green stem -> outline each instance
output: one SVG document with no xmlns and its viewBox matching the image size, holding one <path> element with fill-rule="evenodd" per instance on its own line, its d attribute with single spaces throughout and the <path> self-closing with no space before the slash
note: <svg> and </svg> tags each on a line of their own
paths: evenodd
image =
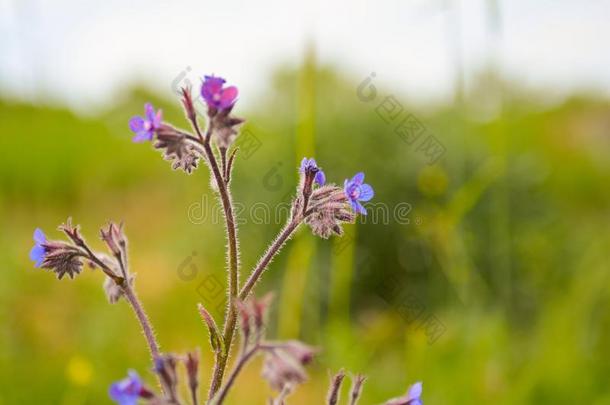
<svg viewBox="0 0 610 405">
<path fill-rule="evenodd" d="M 221 172 L 216 158 L 210 145 L 211 134 L 213 129 L 211 125 L 209 127 L 205 137 L 202 136 L 195 119 L 193 125 L 199 136 L 203 140 L 202 144 L 215 180 L 217 185 L 224 212 L 228 243 L 228 253 L 229 259 L 228 272 L 229 298 L 227 304 L 227 312 L 223 332 L 223 344 L 224 350 L 219 351 L 216 356 L 214 369 L 209 391 L 208 398 L 211 399 L 221 386 L 223 377 L 233 338 L 236 323 L 237 315 L 234 303 L 238 293 L 238 252 L 237 233 L 232 201 L 229 188 L 224 176 Z"/>
</svg>

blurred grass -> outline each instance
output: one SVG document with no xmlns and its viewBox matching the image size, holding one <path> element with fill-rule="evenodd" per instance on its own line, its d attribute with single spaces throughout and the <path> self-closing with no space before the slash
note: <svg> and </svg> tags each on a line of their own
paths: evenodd
<svg viewBox="0 0 610 405">
<path fill-rule="evenodd" d="M 374 111 L 379 101 L 364 104 L 355 96 L 357 82 L 327 67 L 306 66 L 305 70 L 281 69 L 274 75 L 270 88 L 251 111 L 237 111 L 249 120 L 247 126 L 263 144 L 248 160 L 237 159 L 233 196 L 247 208 L 256 203 L 279 204 L 293 188 L 298 156 L 314 154 L 331 181 L 340 182 L 362 169 L 376 192 L 375 201 L 394 207 L 402 201 L 411 204 L 410 223 L 373 224 L 370 220 L 346 230 L 353 242 L 337 254 L 341 240 L 323 241 L 302 233 L 271 266 L 258 291 L 277 291 L 272 317 L 272 336 L 301 338 L 324 349 L 307 385 L 298 389 L 290 403 L 319 403 L 326 390 L 328 371 L 343 367 L 369 375 L 362 403 L 376 403 L 402 393 L 411 382 L 424 380 L 424 400 L 431 404 L 489 403 L 610 404 L 607 376 L 610 369 L 610 296 L 608 286 L 610 239 L 610 102 L 590 96 L 576 96 L 555 107 L 539 103 L 528 90 L 506 85 L 501 117 L 482 120 L 475 104 L 467 96 L 460 107 L 441 105 L 429 108 L 408 104 L 408 96 L 394 95 L 447 147 L 446 155 L 436 166 L 428 166 L 424 156 L 404 143 Z M 0 102 L 0 226 L 0 262 L 4 270 L 0 293 L 0 404 L 45 403 L 72 404 L 108 403 L 106 387 L 134 367 L 151 382 L 148 354 L 126 304 L 108 305 L 102 293 L 100 274 L 87 272 L 74 280 L 56 281 L 28 261 L 32 230 L 40 225 L 52 239 L 60 236 L 53 229 L 69 216 L 82 225 L 84 234 L 101 250 L 97 230 L 107 219 L 125 220 L 130 242 L 132 267 L 138 272 L 138 290 L 158 332 L 163 350 L 183 351 L 201 345 L 206 373 L 211 361 L 206 333 L 196 314 L 195 303 L 208 300 L 222 309 L 223 301 L 200 294 L 202 281 L 212 274 L 224 284 L 224 241 L 221 222 L 189 216 L 189 207 L 215 203 L 204 168 L 189 176 L 168 170 L 168 166 L 150 146 L 131 144 L 126 122 L 148 100 L 163 108 L 167 119 L 185 127 L 177 100 L 163 100 L 142 89 L 133 89 L 108 112 L 86 119 L 59 108 Z M 258 225 L 248 221 L 240 225 L 242 274 L 252 267 L 281 224 Z M 447 329 L 437 341 L 428 345 L 425 327 L 404 318 L 404 293 L 415 297 L 427 314 L 435 316 Z M 230 403 L 262 403 L 271 391 L 259 380 L 259 364 L 249 367 Z M 191 281 L 179 278 L 178 267 L 191 256 L 197 272 Z M 265 187 L 264 178 L 274 168 L 282 180 L 279 188 Z M 381 98 L 392 91 L 379 88 Z M 390 293 L 388 285 L 402 293 Z"/>
</svg>

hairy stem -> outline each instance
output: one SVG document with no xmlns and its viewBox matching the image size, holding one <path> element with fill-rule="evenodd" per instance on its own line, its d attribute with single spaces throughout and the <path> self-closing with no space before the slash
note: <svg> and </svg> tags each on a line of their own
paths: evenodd
<svg viewBox="0 0 610 405">
<path fill-rule="evenodd" d="M 300 222 L 293 219 L 291 219 L 285 226 L 276 238 L 268 248 L 264 255 L 262 256 L 246 282 L 241 290 L 239 294 L 239 299 L 243 300 L 248 297 L 255 285 L 262 275 L 262 274 L 274 257 L 280 250 L 287 240 L 289 239 L 300 224 Z"/>
<path fill-rule="evenodd" d="M 209 394 L 209 399 L 213 396 L 219 388 L 222 381 L 233 338 L 236 323 L 237 313 L 234 305 L 234 301 L 237 296 L 238 288 L 237 236 L 231 197 L 223 176 L 220 172 L 216 161 L 209 144 L 204 144 L 218 187 L 225 215 L 228 242 L 229 270 L 228 278 L 229 290 L 229 295 L 227 305 L 227 313 L 223 330 L 224 350 L 219 351 L 216 357 L 212 381 Z"/>
<path fill-rule="evenodd" d="M 192 402 L 193 405 L 198 405 L 197 393 L 197 389 L 195 388 L 191 388 L 190 390 L 191 394 L 191 398 Z"/>
<path fill-rule="evenodd" d="M 127 254 L 125 246 L 122 246 L 121 253 L 116 255 L 115 257 L 119 265 L 122 277 L 118 276 L 100 259 L 93 252 L 84 242 L 78 243 L 87 253 L 87 257 L 101 268 L 107 276 L 111 277 L 117 285 L 121 287 L 140 324 L 147 342 L 152 359 L 154 363 L 160 354 L 159 345 L 156 339 L 153 328 L 131 284 L 128 273 L 127 264 Z M 160 386 L 162 387 L 161 381 L 159 380 Z"/>
<path fill-rule="evenodd" d="M 152 359 L 154 361 L 160 356 L 159 346 L 156 340 L 153 328 L 140 302 L 130 285 L 126 285 L 123 290 L 127 299 L 135 313 L 136 316 L 140 324 L 148 344 Z"/>
<path fill-rule="evenodd" d="M 218 405 L 222 404 L 225 399 L 227 394 L 234 383 L 238 375 L 247 363 L 254 355 L 257 351 L 259 347 L 256 345 L 248 351 L 243 353 L 240 357 L 237 363 L 232 371 L 229 376 L 224 386 L 220 389 L 217 397 L 214 402 L 214 405 Z"/>
<path fill-rule="evenodd" d="M 238 291 L 238 251 L 237 234 L 232 201 L 229 188 L 225 180 L 225 175 L 221 172 L 216 158 L 210 145 L 210 140 L 213 128 L 210 125 L 204 139 L 201 133 L 195 119 L 193 125 L 199 137 L 203 140 L 202 144 L 219 192 L 225 216 L 226 227 L 228 243 L 228 256 L 229 260 L 228 271 L 229 297 L 227 305 L 227 313 L 223 330 L 224 350 L 219 351 L 216 356 L 214 369 L 208 397 L 208 399 L 212 398 L 221 385 L 234 334 L 237 314 L 234 305 L 234 301 L 237 297 Z"/>
<path fill-rule="evenodd" d="M 81 254 L 83 257 L 87 257 L 90 261 L 94 263 L 109 277 L 119 286 L 123 286 L 126 279 L 115 274 L 113 270 L 100 259 L 95 254 L 84 242 L 78 244 L 86 253 Z"/>
<path fill-rule="evenodd" d="M 286 384 L 285 384 L 278 396 L 274 399 L 271 405 L 284 405 L 285 401 L 284 403 L 285 398 L 289 395 L 292 389 L 292 384 L 288 383 Z"/>
</svg>

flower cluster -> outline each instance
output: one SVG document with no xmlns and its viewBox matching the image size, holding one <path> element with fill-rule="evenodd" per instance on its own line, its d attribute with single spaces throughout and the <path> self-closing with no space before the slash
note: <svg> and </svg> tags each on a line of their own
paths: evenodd
<svg viewBox="0 0 610 405">
<path fill-rule="evenodd" d="M 188 135 L 181 132 L 175 128 L 163 123 L 157 131 L 157 139 L 153 146 L 157 149 L 161 150 L 164 158 L 171 163 L 174 170 L 180 169 L 190 175 L 193 170 L 197 168 L 199 160 L 202 157 L 201 146 L 196 143 L 189 140 Z"/>
<path fill-rule="evenodd" d="M 350 180 L 346 180 L 343 189 L 331 183 L 326 184 L 326 175 L 313 158 L 303 158 L 299 170 L 300 176 L 299 195 L 294 205 L 293 217 L 297 217 L 301 211 L 305 223 L 309 226 L 314 234 L 326 239 L 333 234 L 341 236 L 343 234 L 342 223 L 354 223 L 357 213 L 366 215 L 366 210 L 359 202 L 369 201 L 373 196 L 373 188 L 367 184 L 363 184 L 364 174 L 360 172 Z"/>
<path fill-rule="evenodd" d="M 237 128 L 245 120 L 230 115 L 237 100 L 238 90 L 235 86 L 223 86 L 226 82 L 223 78 L 214 76 L 205 76 L 200 91 L 202 98 L 208 106 L 208 116 L 210 120 L 208 131 L 205 136 L 199 132 L 196 113 L 190 89 L 182 88 L 182 103 L 185 109 L 186 115 L 197 132 L 197 137 L 187 134 L 162 121 L 162 110 L 156 111 L 150 103 L 145 103 L 145 116 L 133 116 L 129 122 L 129 127 L 135 134 L 133 142 L 151 141 L 155 138 L 154 148 L 161 150 L 165 159 L 170 161 L 174 170 L 180 169 L 189 174 L 198 167 L 198 161 L 205 156 L 204 143 L 209 142 L 212 137 L 219 148 L 224 154 L 233 143 L 238 133 Z"/>
<path fill-rule="evenodd" d="M 67 274 L 71 279 L 82 272 L 84 262 L 92 268 L 100 268 L 106 276 L 103 288 L 110 303 L 116 303 L 125 293 L 125 288 L 133 283 L 133 276 L 128 272 L 126 260 L 127 255 L 126 250 L 127 242 L 122 226 L 111 222 L 107 227 L 100 230 L 101 239 L 105 242 L 114 259 L 103 253 L 97 253 L 92 250 L 81 235 L 78 226 L 73 226 L 70 219 L 58 228 L 68 237 L 68 241 L 49 241 L 41 229 L 34 230 L 34 246 L 30 252 L 30 258 L 35 262 L 35 266 L 53 271 L 60 280 Z"/>
</svg>

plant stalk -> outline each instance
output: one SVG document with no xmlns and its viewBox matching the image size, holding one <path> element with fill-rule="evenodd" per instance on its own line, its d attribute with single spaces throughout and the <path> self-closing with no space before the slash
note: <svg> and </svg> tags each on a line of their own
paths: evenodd
<svg viewBox="0 0 610 405">
<path fill-rule="evenodd" d="M 282 247 L 291 236 L 301 223 L 293 219 L 291 219 L 285 226 L 261 258 L 252 272 L 239 294 L 239 299 L 242 300 L 246 299 L 251 292 L 255 285 L 262 275 L 262 274 L 276 254 L 279 252 Z"/>
<path fill-rule="evenodd" d="M 239 360 L 230 374 L 225 384 L 219 391 L 218 395 L 215 399 L 213 403 L 215 405 L 221 405 L 224 401 L 230 389 L 233 385 L 238 375 L 247 363 L 254 355 L 259 349 L 258 344 L 251 349 L 240 356 Z"/>
<path fill-rule="evenodd" d="M 153 362 L 160 356 L 159 346 L 156 340 L 153 328 L 140 302 L 130 285 L 125 285 L 123 289 L 125 296 L 133 309 L 145 336 L 153 361 Z"/>
<path fill-rule="evenodd" d="M 233 338 L 236 322 L 237 314 L 234 305 L 234 301 L 237 297 L 238 293 L 238 251 L 237 234 L 234 213 L 230 191 L 225 180 L 225 175 L 221 172 L 216 158 L 210 145 L 211 136 L 213 129 L 212 125 L 209 126 L 205 137 L 201 134 L 195 118 L 193 125 L 200 139 L 203 139 L 202 145 L 218 188 L 224 212 L 228 243 L 228 255 L 229 259 L 228 272 L 229 296 L 227 304 L 227 312 L 223 332 L 224 350 L 219 351 L 216 356 L 214 369 L 209 391 L 208 399 L 211 399 L 221 386 L 223 377 Z"/>
</svg>

